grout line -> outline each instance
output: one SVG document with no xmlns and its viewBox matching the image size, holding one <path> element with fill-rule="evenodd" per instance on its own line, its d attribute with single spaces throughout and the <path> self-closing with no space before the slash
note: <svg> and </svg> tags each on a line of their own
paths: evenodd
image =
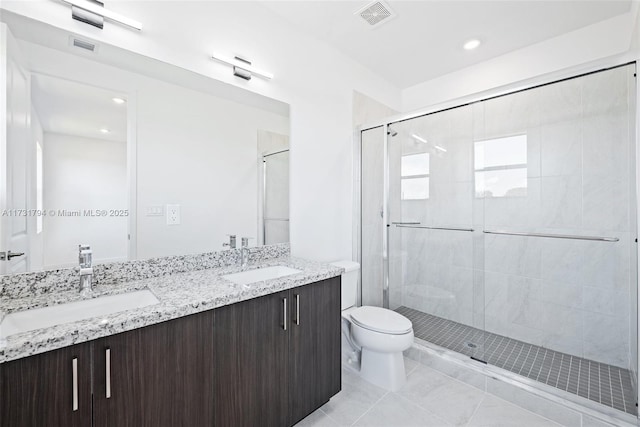
<svg viewBox="0 0 640 427">
<path fill-rule="evenodd" d="M 350 425 L 354 425 L 362 418 L 374 408 L 381 400 L 391 392 L 387 391 L 382 395 L 384 396 L 381 397 L 373 403 L 371 407 L 368 409 Z"/>
<path fill-rule="evenodd" d="M 533 415 L 538 418 L 541 418 L 554 424 L 559 426 L 563 426 L 563 425 L 540 414 L 536 413 L 513 402 L 508 401 L 496 395 L 489 393 L 487 394 L 489 394 L 494 398 L 498 399 L 510 406 L 513 406 L 530 414 Z"/>
<path fill-rule="evenodd" d="M 432 416 L 444 422 L 448 425 L 451 424 L 450 422 L 438 415 L 434 413 L 430 410 L 426 408 L 406 397 L 401 395 L 396 392 L 392 392 L 394 395 L 406 401 L 412 405 L 426 412 Z"/>
<path fill-rule="evenodd" d="M 464 340 L 473 341 L 478 333 L 484 337 L 483 344 L 484 360 L 491 365 L 502 368 L 547 385 L 588 399 L 601 404 L 633 415 L 635 408 L 629 407 L 630 391 L 627 378 L 630 373 L 626 370 L 580 357 L 549 349 L 478 329 L 474 327 L 404 307 L 398 310 L 415 322 L 416 337 L 462 354 L 468 356 L 475 354 L 464 346 Z M 424 330 L 420 330 L 420 324 L 425 324 Z M 468 383 L 463 384 L 476 388 Z M 615 380 L 610 376 L 615 375 Z M 608 379 L 606 373 L 610 373 Z M 420 361 L 421 365 L 426 366 Z"/>
<path fill-rule="evenodd" d="M 622 398 L 624 408 L 626 413 L 626 404 L 627 398 L 624 392 L 624 389 L 622 381 L 622 375 L 621 371 L 619 371 L 619 375 L 621 388 L 621 391 L 623 399 Z"/>
<path fill-rule="evenodd" d="M 484 395 L 479 404 L 478 404 L 473 412 L 465 424 L 465 425 L 469 425 L 472 423 L 471 422 L 481 406 L 484 402 L 486 400 L 487 396 L 489 393 L 485 391 L 484 394 Z"/>
<path fill-rule="evenodd" d="M 321 406 L 321 408 L 319 408 L 319 410 L 332 421 L 337 425 L 339 426 L 342 423 L 340 423 L 336 420 L 329 414 L 324 411 Z"/>
</svg>

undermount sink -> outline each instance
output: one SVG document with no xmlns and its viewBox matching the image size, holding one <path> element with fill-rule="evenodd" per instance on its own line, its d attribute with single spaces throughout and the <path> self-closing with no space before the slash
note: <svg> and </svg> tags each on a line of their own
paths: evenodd
<svg viewBox="0 0 640 427">
<path fill-rule="evenodd" d="M 302 271 L 300 270 L 284 266 L 271 266 L 273 267 L 260 268 L 256 269 L 222 276 L 223 278 L 240 285 L 244 285 L 287 276 L 299 273 Z"/>
<path fill-rule="evenodd" d="M 6 315 L 0 324 L 0 338 L 5 338 L 11 335 L 34 330 L 111 314 L 132 309 L 140 308 L 160 303 L 151 290 L 145 289 L 120 294 L 93 298 L 85 300 L 17 312 Z"/>
</svg>

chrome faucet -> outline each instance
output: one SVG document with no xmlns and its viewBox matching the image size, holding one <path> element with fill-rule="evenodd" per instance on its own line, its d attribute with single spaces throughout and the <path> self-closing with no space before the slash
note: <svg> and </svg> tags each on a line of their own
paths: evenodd
<svg viewBox="0 0 640 427">
<path fill-rule="evenodd" d="M 248 245 L 249 237 L 242 237 L 241 242 L 241 267 L 243 270 L 247 267 L 249 259 L 249 250 Z"/>
<path fill-rule="evenodd" d="M 223 243 L 222 246 L 224 247 L 228 247 L 231 249 L 236 249 L 236 235 L 227 235 L 229 238 L 229 242 L 227 243 Z"/>
<path fill-rule="evenodd" d="M 79 245 L 79 256 L 80 278 L 80 294 L 87 295 L 91 293 L 93 289 L 92 282 L 93 273 L 92 262 L 92 251 L 89 245 Z"/>
</svg>

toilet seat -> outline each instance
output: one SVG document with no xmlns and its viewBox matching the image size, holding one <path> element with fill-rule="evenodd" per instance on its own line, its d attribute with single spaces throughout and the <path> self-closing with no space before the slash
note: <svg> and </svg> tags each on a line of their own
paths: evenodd
<svg viewBox="0 0 640 427">
<path fill-rule="evenodd" d="M 411 321 L 402 315 L 391 310 L 378 307 L 364 306 L 353 310 L 350 314 L 351 320 L 357 325 L 365 329 L 381 333 L 395 335 L 403 335 L 412 332 L 412 325 Z"/>
</svg>

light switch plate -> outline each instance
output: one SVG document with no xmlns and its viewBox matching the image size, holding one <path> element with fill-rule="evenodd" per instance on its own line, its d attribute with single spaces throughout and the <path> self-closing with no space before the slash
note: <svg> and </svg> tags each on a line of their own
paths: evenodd
<svg viewBox="0 0 640 427">
<path fill-rule="evenodd" d="M 166 224 L 169 225 L 179 225 L 180 223 L 180 205 L 176 204 L 170 204 L 166 205 Z"/>
<path fill-rule="evenodd" d="M 154 205 L 150 206 L 147 206 L 146 211 L 146 216 L 163 216 L 164 214 L 164 207 L 161 205 Z"/>
</svg>

